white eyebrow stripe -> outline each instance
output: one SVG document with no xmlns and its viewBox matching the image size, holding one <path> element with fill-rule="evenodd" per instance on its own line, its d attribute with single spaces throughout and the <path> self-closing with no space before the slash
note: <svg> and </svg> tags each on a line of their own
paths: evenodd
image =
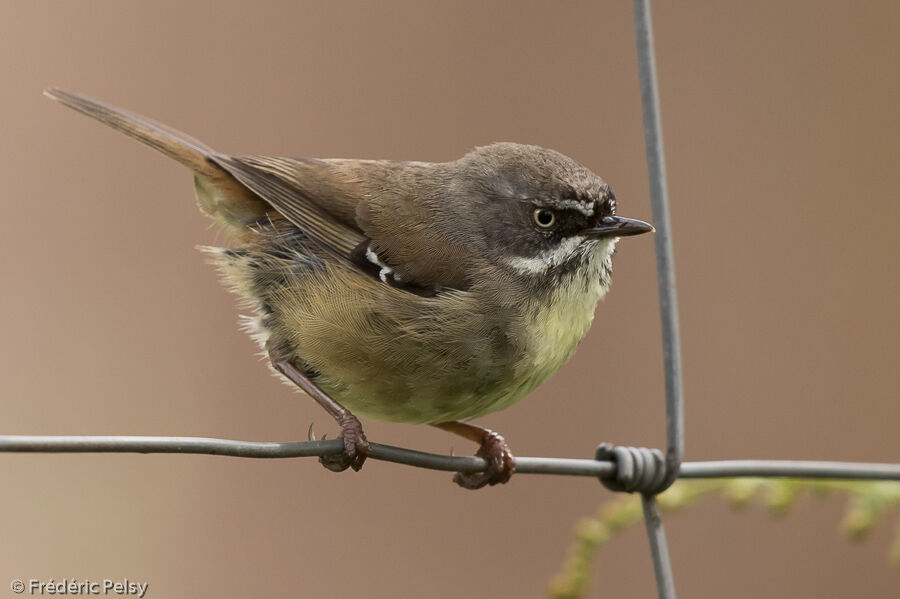
<svg viewBox="0 0 900 599">
<path fill-rule="evenodd" d="M 574 209 L 589 217 L 594 215 L 596 205 L 594 201 L 564 200 L 557 200 L 554 204 L 555 207 L 566 209 Z"/>
</svg>

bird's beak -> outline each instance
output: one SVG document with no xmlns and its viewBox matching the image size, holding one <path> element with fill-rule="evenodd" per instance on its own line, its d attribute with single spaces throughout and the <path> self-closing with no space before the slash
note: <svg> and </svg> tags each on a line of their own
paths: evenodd
<svg viewBox="0 0 900 599">
<path fill-rule="evenodd" d="M 640 220 L 614 216 L 604 216 L 599 226 L 584 230 L 581 234 L 587 237 L 598 239 L 612 237 L 619 237 L 632 236 L 650 232 L 655 232 L 655 228 L 650 224 Z"/>
</svg>

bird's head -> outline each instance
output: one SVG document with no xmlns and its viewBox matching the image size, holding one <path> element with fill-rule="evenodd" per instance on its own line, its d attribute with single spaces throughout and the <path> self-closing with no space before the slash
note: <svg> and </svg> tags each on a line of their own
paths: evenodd
<svg viewBox="0 0 900 599">
<path fill-rule="evenodd" d="M 557 152 L 535 146 L 507 143 L 498 143 L 475 149 L 458 161 L 465 176 L 459 183 L 467 187 L 465 195 L 472 204 L 469 208 L 476 217 L 469 225 L 480 229 L 484 255 L 494 264 L 512 272 L 517 278 L 528 279 L 545 286 L 550 281 L 564 280 L 570 274 L 595 275 L 606 279 L 603 283 L 608 284 L 610 258 L 619 238 L 654 231 L 647 222 L 616 216 L 616 198 L 606 182 L 581 164 Z"/>
</svg>

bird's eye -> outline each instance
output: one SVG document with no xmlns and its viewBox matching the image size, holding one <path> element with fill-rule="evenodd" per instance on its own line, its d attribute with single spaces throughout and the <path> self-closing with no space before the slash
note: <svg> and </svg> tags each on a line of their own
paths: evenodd
<svg viewBox="0 0 900 599">
<path fill-rule="evenodd" d="M 556 221 L 556 216 L 553 211 L 543 208 L 534 209 L 533 215 L 533 219 L 538 226 L 542 228 L 548 228 L 554 225 Z"/>
</svg>

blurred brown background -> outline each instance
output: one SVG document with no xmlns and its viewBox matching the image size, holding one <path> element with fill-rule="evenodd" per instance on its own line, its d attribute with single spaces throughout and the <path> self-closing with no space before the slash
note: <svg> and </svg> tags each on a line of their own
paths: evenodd
<svg viewBox="0 0 900 599">
<path fill-rule="evenodd" d="M 309 423 L 332 435 L 335 427 L 313 402 L 282 387 L 255 355 L 256 347 L 236 326 L 236 305 L 194 246 L 217 240 L 193 202 L 190 175 L 181 166 L 39 95 L 49 84 L 79 90 L 178 127 L 228 153 L 446 160 L 491 141 L 512 140 L 549 146 L 576 158 L 613 183 L 623 216 L 650 218 L 630 2 L 253 3 L 227 2 L 71 3 L 8 1 L 0 5 L 0 280 L 2 433 L 191 435 L 260 440 L 303 439 Z M 788 458 L 896 461 L 900 458 L 900 310 L 900 109 L 900 5 L 894 1 L 657 3 L 654 14 L 681 307 L 686 396 L 687 459 Z M 329 474 L 313 460 L 254 461 L 204 456 L 0 455 L 0 596 L 11 578 L 123 578 L 150 582 L 151 597 L 539 597 L 564 558 L 574 522 L 614 496 L 592 480 L 522 475 L 504 487 L 471 493 L 452 486 L 449 475 L 371 461 L 360 474 Z M 482 422 L 501 430 L 519 455 L 590 456 L 597 441 L 652 445 L 664 443 L 663 386 L 652 240 L 640 237 L 620 244 L 612 293 L 599 307 L 594 328 L 572 361 L 529 399 Z M 896 521 L 884 523 L 864 545 L 853 545 L 836 534 L 845 501 L 803 499 L 799 510 L 777 523 L 757 509 L 735 516 L 714 499 L 666 520 L 677 585 L 683 597 L 897 597 L 900 575 L 885 558 Z M 655 593 L 645 534 L 638 527 L 600 554 L 594 597 L 651 597 Z M 435 429 L 367 422 L 370 439 L 438 452 L 470 453 L 474 448 Z"/>
</svg>

